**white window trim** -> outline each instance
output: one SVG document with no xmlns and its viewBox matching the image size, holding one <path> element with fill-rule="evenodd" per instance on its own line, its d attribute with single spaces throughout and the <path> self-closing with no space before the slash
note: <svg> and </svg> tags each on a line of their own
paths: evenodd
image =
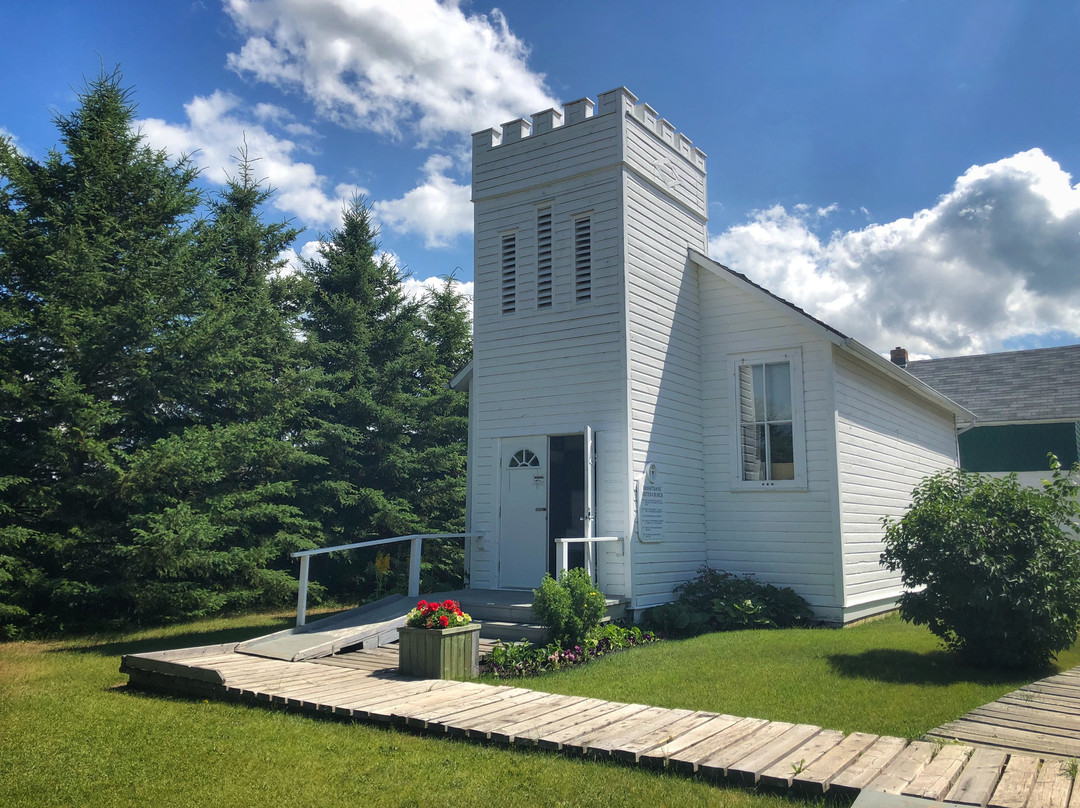
<svg viewBox="0 0 1080 808">
<path fill-rule="evenodd" d="M 804 492 L 808 490 L 806 463 L 806 445 L 801 350 L 797 349 L 783 351 L 757 352 L 730 356 L 729 367 L 729 377 L 731 385 L 731 395 L 729 401 L 731 445 L 731 490 L 740 492 L 757 491 L 777 491 Z M 775 480 L 747 481 L 742 479 L 741 433 L 739 387 L 739 367 L 754 364 L 785 362 L 789 364 L 791 378 L 794 480 Z"/>
</svg>

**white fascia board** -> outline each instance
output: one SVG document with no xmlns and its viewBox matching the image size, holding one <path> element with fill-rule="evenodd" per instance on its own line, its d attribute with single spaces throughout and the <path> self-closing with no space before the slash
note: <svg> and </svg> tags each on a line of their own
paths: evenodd
<svg viewBox="0 0 1080 808">
<path fill-rule="evenodd" d="M 944 409 L 954 414 L 958 421 L 973 426 L 978 418 L 975 414 L 925 383 L 912 374 L 852 338 L 847 338 L 839 344 L 840 348 L 865 364 L 889 376 L 922 398 L 928 399 Z"/>
<path fill-rule="evenodd" d="M 896 365 L 852 338 L 845 335 L 759 285 L 690 247 L 688 251 L 690 260 L 700 267 L 756 296 L 775 309 L 784 312 L 790 317 L 795 317 L 806 326 L 866 365 L 892 378 L 919 396 L 954 414 L 958 422 L 966 423 L 969 429 L 976 422 L 976 415 L 923 382 L 906 370 Z"/>
<path fill-rule="evenodd" d="M 473 362 L 471 361 L 450 379 L 447 385 L 450 389 L 461 391 L 466 390 L 471 386 L 473 371 Z"/>
</svg>

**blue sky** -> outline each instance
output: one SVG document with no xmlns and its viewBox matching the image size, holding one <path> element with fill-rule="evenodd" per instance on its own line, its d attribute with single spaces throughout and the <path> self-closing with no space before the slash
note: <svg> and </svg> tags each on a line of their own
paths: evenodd
<svg viewBox="0 0 1080 808">
<path fill-rule="evenodd" d="M 277 194 L 269 214 L 307 228 L 295 251 L 311 256 L 318 236 L 334 226 L 344 198 L 362 192 L 372 204 L 386 248 L 419 283 L 450 273 L 471 282 L 471 212 L 468 201 L 469 133 L 567 101 L 625 85 L 708 153 L 711 255 L 878 351 L 905 344 L 915 355 L 940 356 L 1080 342 L 1080 30 L 1080 3 L 965 0 L 626 2 L 471 2 L 324 0 L 82 0 L 0 5 L 0 28 L 7 33 L 0 57 L 0 131 L 35 158 L 57 144 L 51 115 L 71 111 L 83 79 L 118 64 L 135 93 L 141 130 L 150 143 L 174 154 L 196 151 L 207 188 L 219 183 L 243 139 Z"/>
</svg>

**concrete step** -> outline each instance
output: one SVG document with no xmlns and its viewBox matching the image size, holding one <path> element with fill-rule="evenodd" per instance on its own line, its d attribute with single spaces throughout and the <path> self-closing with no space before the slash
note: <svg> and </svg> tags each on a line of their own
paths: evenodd
<svg viewBox="0 0 1080 808">
<path fill-rule="evenodd" d="M 530 624 L 536 622 L 532 610 L 532 593 L 483 590 L 463 590 L 451 595 L 473 619 L 482 622 L 492 621 Z M 609 596 L 606 600 L 606 617 L 617 621 L 625 616 L 629 599 Z"/>
<path fill-rule="evenodd" d="M 491 620 L 483 620 L 480 632 L 482 639 L 501 640 L 505 643 L 519 642 L 524 640 L 535 645 L 541 645 L 545 643 L 547 630 L 545 626 L 533 623 L 527 623 Z"/>
</svg>

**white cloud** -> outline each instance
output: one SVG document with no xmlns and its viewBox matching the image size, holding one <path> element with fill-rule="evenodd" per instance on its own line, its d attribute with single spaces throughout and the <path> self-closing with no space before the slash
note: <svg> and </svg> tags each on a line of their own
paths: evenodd
<svg viewBox="0 0 1080 808">
<path fill-rule="evenodd" d="M 286 263 L 279 272 L 280 275 L 290 275 L 299 272 L 303 269 L 303 263 L 307 261 L 323 261 L 320 252 L 323 242 L 319 240 L 311 240 L 304 243 L 298 252 L 293 248 L 288 248 L 282 251 L 278 258 Z"/>
<path fill-rule="evenodd" d="M 452 158 L 437 154 L 429 156 L 423 168 L 425 179 L 423 183 L 408 192 L 400 199 L 374 202 L 371 207 L 380 222 L 398 233 L 418 233 L 424 236 L 426 247 L 431 248 L 448 246 L 455 238 L 472 231 L 472 208 L 469 185 L 458 184 L 444 173 L 452 167 Z"/>
<path fill-rule="evenodd" d="M 18 153 L 23 154 L 23 150 L 19 147 L 19 139 L 15 134 L 4 127 L 0 126 L 0 140 L 5 139 L 9 141 L 11 145 Z"/>
<path fill-rule="evenodd" d="M 303 226 L 329 229 L 340 222 L 343 204 L 355 195 L 364 193 L 363 189 L 351 184 L 338 184 L 329 192 L 327 178 L 319 174 L 312 164 L 295 159 L 294 154 L 302 148 L 293 139 L 275 136 L 263 123 L 272 123 L 288 126 L 295 123 L 287 111 L 268 104 L 261 104 L 252 110 L 245 110 L 238 98 L 216 90 L 211 96 L 195 98 L 185 106 L 187 123 L 172 124 L 160 119 L 145 119 L 137 123 L 150 144 L 174 154 L 193 154 L 196 164 L 204 168 L 204 178 L 220 184 L 237 173 L 236 157 L 239 149 L 246 143 L 247 153 L 256 160 L 253 173 L 276 190 L 270 203 L 285 214 L 297 217 Z"/>
<path fill-rule="evenodd" d="M 421 300 L 431 291 L 441 289 L 447 280 L 443 277 L 430 277 L 423 280 L 408 276 L 403 283 L 405 293 L 410 299 Z M 462 282 L 455 279 L 453 282 L 458 292 L 467 299 L 470 319 L 472 315 L 474 285 L 472 281 Z"/>
<path fill-rule="evenodd" d="M 462 135 L 556 105 L 545 89 L 544 76 L 527 68 L 528 47 L 509 29 L 504 15 L 496 9 L 487 14 L 464 14 L 456 0 L 227 0 L 226 9 L 246 40 L 239 52 L 230 54 L 227 61 L 232 70 L 287 89 L 298 89 L 310 99 L 322 116 L 342 124 L 393 136 L 414 132 L 421 143 L 430 143 L 447 134 Z"/>
<path fill-rule="evenodd" d="M 1069 174 L 1038 148 L 990 164 L 971 167 L 935 205 L 906 218 L 853 231 L 833 233 L 823 240 L 816 231 L 829 209 L 788 211 L 779 206 L 752 214 L 749 220 L 709 240 L 712 257 L 878 351 L 902 344 L 916 354 L 940 356 L 998 351 L 1007 339 L 1054 333 L 1080 336 L 1080 185 L 1073 185 Z"/>
</svg>

